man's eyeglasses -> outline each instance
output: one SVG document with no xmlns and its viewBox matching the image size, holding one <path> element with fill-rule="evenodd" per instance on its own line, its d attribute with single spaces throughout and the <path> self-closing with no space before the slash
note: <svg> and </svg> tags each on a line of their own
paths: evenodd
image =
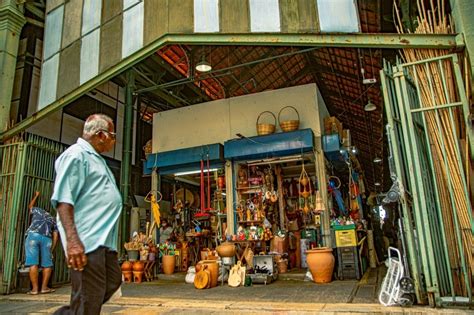
<svg viewBox="0 0 474 315">
<path fill-rule="evenodd" d="M 102 132 L 109 134 L 114 140 L 116 138 L 116 134 L 115 132 L 111 132 L 107 130 L 102 129 L 98 131 L 97 132 L 97 133 Z"/>
</svg>

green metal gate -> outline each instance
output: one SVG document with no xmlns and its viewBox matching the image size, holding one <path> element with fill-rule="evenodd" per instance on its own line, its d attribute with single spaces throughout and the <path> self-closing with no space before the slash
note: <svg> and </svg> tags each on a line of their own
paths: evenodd
<svg viewBox="0 0 474 315">
<path fill-rule="evenodd" d="M 54 162 L 57 157 L 66 147 L 62 144 L 31 134 L 26 134 L 10 143 L 0 146 L 0 244 L 0 270 L 1 294 L 8 294 L 14 292 L 17 285 L 18 275 L 18 270 L 24 260 L 24 247 L 25 232 L 29 224 L 28 204 L 36 191 L 42 192 L 36 204 L 45 209 L 50 209 L 54 216 L 56 211 L 51 208 L 49 199 L 52 193 L 54 176 Z M 59 243 L 54 256 L 54 267 L 53 284 L 69 281 L 69 273 L 62 248 Z"/>
<path fill-rule="evenodd" d="M 405 231 L 409 262 L 418 300 L 425 302 L 426 297 L 430 305 L 441 305 L 445 303 L 472 303 L 472 244 L 474 226 L 472 216 L 472 205 L 466 173 L 473 165 L 473 131 L 468 118 L 469 110 L 457 55 L 454 54 L 411 63 L 398 63 L 395 67 L 385 62 L 381 77 L 385 107 L 388 121 L 387 132 L 390 142 L 396 176 L 403 192 L 400 197 L 400 204 Z"/>
</svg>

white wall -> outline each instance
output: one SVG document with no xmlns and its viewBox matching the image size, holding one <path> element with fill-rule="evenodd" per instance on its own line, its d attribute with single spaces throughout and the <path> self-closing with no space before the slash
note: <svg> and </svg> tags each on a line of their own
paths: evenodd
<svg viewBox="0 0 474 315">
<path fill-rule="evenodd" d="M 262 111 L 272 111 L 278 119 L 278 112 L 284 107 L 290 105 L 298 110 L 300 118 L 300 129 L 311 128 L 317 138 L 321 136 L 321 122 L 328 112 L 315 83 L 293 87 L 209 102 L 178 109 L 156 113 L 153 118 L 153 153 L 161 152 L 213 143 L 223 143 L 227 140 L 235 138 L 237 133 L 248 137 L 257 135 L 256 126 L 257 118 Z M 281 115 L 282 120 L 296 119 L 296 112 L 286 108 Z M 264 123 L 273 123 L 273 117 L 263 114 L 259 122 Z M 277 123 L 277 132 L 281 131 Z"/>
</svg>

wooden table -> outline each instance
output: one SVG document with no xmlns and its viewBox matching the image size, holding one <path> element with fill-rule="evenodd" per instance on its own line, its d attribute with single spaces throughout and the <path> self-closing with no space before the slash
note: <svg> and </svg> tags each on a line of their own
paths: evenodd
<svg viewBox="0 0 474 315">
<path fill-rule="evenodd" d="M 244 250 L 242 253 L 242 254 L 244 253 L 246 248 L 249 248 L 253 250 L 251 251 L 254 251 L 256 243 L 260 242 L 265 243 L 265 241 L 261 240 L 241 240 L 236 241 L 229 241 L 242 249 L 243 246 Z M 237 249 L 236 253 L 237 259 L 240 260 L 242 259 L 241 255 L 239 253 Z"/>
<path fill-rule="evenodd" d="M 210 234 L 206 235 L 206 236 L 202 234 L 198 235 L 191 235 L 187 233 L 186 236 L 187 240 L 189 243 L 189 247 L 190 261 L 191 265 L 195 265 L 201 260 L 201 256 L 200 254 L 201 250 L 205 248 L 209 248 L 211 235 Z"/>
<path fill-rule="evenodd" d="M 154 279 L 153 268 L 155 265 L 156 261 L 154 260 L 151 261 L 149 260 L 145 262 L 144 267 L 144 271 L 145 281 L 151 281 Z"/>
</svg>

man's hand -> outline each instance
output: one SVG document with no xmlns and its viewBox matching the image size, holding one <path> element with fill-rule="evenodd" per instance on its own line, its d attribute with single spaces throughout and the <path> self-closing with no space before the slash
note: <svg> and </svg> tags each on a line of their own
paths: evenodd
<svg viewBox="0 0 474 315">
<path fill-rule="evenodd" d="M 30 202 L 28 206 L 28 208 L 30 211 L 30 213 L 35 204 L 38 197 L 39 197 L 40 193 L 39 191 L 36 191 L 34 195 L 34 196 Z"/>
<path fill-rule="evenodd" d="M 75 270 L 82 271 L 87 263 L 87 257 L 85 254 L 85 250 L 84 246 L 79 237 L 74 222 L 74 210 L 73 206 L 67 203 L 58 203 L 57 209 L 61 222 L 65 231 L 67 244 L 66 252 L 68 261 L 67 262 L 69 267 L 71 267 Z"/>
<path fill-rule="evenodd" d="M 67 244 L 67 248 L 68 266 L 74 268 L 72 269 L 77 270 L 82 271 L 87 263 L 87 257 L 85 253 L 84 247 L 81 241 L 77 238 L 78 239 L 68 240 Z"/>
</svg>

